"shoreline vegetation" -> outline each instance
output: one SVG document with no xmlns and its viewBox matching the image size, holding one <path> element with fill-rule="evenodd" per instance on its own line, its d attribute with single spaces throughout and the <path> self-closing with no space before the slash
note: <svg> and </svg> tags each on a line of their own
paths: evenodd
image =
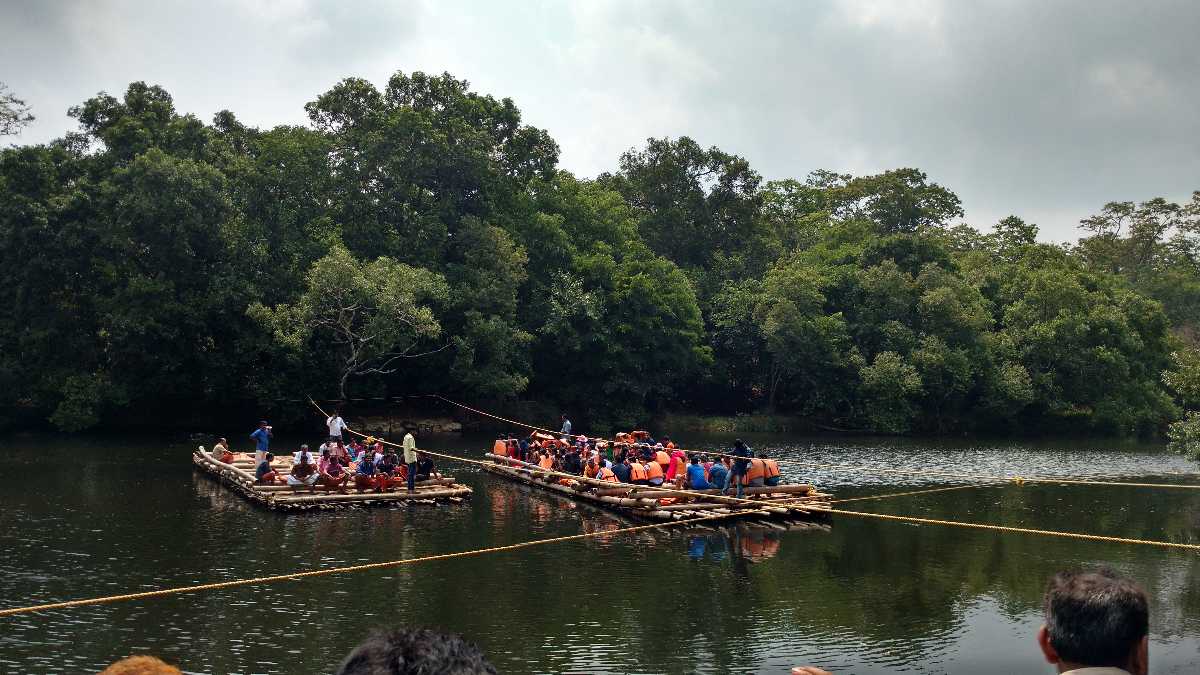
<svg viewBox="0 0 1200 675">
<path fill-rule="evenodd" d="M 307 103 L 308 125 L 249 128 L 227 109 L 206 122 L 176 108 L 167 90 L 135 81 L 120 98 L 103 92 L 70 110 L 79 127 L 51 143 L 0 149 L 0 428 L 51 425 L 66 432 L 192 418 L 306 420 L 306 394 L 323 399 L 416 397 L 435 392 L 522 420 L 555 420 L 566 411 L 581 429 L 632 428 L 660 421 L 717 432 L 811 430 L 887 434 L 1100 434 L 1168 437 L 1178 450 L 1200 454 L 1200 191 L 1182 204 L 1159 198 L 1099 205 L 1074 244 L 1039 243 L 1037 226 L 1016 216 L 974 227 L 964 223 L 959 196 L 912 167 L 862 177 L 817 169 L 798 179 L 764 180 L 744 158 L 687 138 L 652 138 L 618 157 L 610 171 L 587 180 L 558 167 L 559 148 L 547 131 L 526 125 L 514 101 L 482 95 L 449 74 L 397 73 L 382 88 L 353 77 Z"/>
</svg>

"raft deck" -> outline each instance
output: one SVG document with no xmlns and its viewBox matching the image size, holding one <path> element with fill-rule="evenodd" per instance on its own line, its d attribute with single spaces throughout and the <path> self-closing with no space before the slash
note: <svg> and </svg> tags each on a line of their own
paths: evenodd
<svg viewBox="0 0 1200 675">
<path fill-rule="evenodd" d="M 624 485 L 580 477 L 571 480 L 572 484 L 563 486 L 555 476 L 547 483 L 544 470 L 530 464 L 486 453 L 495 463 L 483 467 L 489 472 L 513 481 L 559 494 L 578 501 L 590 503 L 637 520 L 654 521 L 682 520 L 701 517 L 722 515 L 731 520 L 759 520 L 828 521 L 831 495 L 819 492 L 811 485 L 782 485 L 771 487 L 748 487 L 743 490 L 745 497 L 754 499 L 753 504 L 722 496 L 719 490 L 696 490 L 649 488 Z"/>
<path fill-rule="evenodd" d="M 255 484 L 253 456 L 237 453 L 231 463 L 223 463 L 202 447 L 193 452 L 192 461 L 199 468 L 239 495 L 254 503 L 270 509 L 286 511 L 411 504 L 460 503 L 472 494 L 471 488 L 455 482 L 451 476 L 416 482 L 414 492 L 410 493 L 405 489 L 381 492 L 356 490 L 351 479 L 344 493 L 319 486 L 294 487 L 282 484 Z M 291 455 L 284 457 L 276 456 L 271 465 L 279 475 L 286 476 L 291 472 L 292 460 Z"/>
</svg>

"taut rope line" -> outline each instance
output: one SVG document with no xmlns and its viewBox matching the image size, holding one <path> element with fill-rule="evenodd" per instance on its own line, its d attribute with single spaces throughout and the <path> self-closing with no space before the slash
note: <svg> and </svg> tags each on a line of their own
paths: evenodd
<svg viewBox="0 0 1200 675">
<path fill-rule="evenodd" d="M 244 586 L 370 570 L 384 569 L 419 563 L 468 557 L 490 553 L 504 552 L 533 547 L 546 544 L 587 539 L 726 518 L 735 514 L 717 514 L 682 520 L 627 527 L 618 529 L 528 541 L 467 551 L 430 555 L 421 557 L 298 572 L 188 586 L 35 605 L 0 610 L 0 618 L 42 611 L 154 598 L 202 591 L 219 590 Z"/>
<path fill-rule="evenodd" d="M 1143 545 L 1184 550 L 1200 551 L 1200 544 L 1194 544 L 1116 537 L 1112 536 L 1018 527 L 893 515 L 828 508 L 813 508 L 814 511 L 865 518 L 872 518 L 917 524 L 931 524 L 985 530 L 1069 538 L 1082 540 Z M 989 484 L 981 484 L 890 494 L 873 497 L 853 498 L 837 501 L 852 501 L 860 499 L 881 498 L 973 487 L 985 487 Z M 487 465 L 492 463 L 449 455 L 421 451 L 459 461 Z M 753 505 L 764 506 L 759 502 L 750 499 L 727 497 L 731 501 L 747 502 Z M 646 489 L 668 491 L 676 491 L 670 488 L 657 488 L 653 486 L 630 486 L 641 490 Z M 543 473 L 571 478 L 576 476 L 550 470 L 540 470 Z M 993 484 L 1002 484 L 1011 481 L 1006 479 L 993 479 Z M 324 414 L 320 406 L 313 402 L 314 406 Z M 622 483 L 614 483 L 614 486 L 627 486 Z M 391 445 L 397 445 L 386 441 L 381 441 Z M 350 431 L 361 436 L 360 432 Z"/>
<path fill-rule="evenodd" d="M 1008 476 L 996 476 L 920 470 L 894 469 L 871 466 L 867 465 L 863 466 L 811 463 L 795 460 L 783 460 L 775 458 L 778 463 L 801 467 L 827 470 L 872 471 L 886 473 L 995 482 L 1061 484 L 1095 485 L 1100 486 L 1178 489 L 1200 489 L 1200 485 L 1107 481 L 1088 479 L 1071 478 Z M 518 426 L 555 435 L 562 435 L 560 432 L 505 418 L 467 406 L 435 393 L 432 397 L 472 412 Z M 709 455 L 735 457 L 726 453 L 712 452 L 704 452 Z M 614 443 L 612 439 L 599 439 Z"/>
</svg>

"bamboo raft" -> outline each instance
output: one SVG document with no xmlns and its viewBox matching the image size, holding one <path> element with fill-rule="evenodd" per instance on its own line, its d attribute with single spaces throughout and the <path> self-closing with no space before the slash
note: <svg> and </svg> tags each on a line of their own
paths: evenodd
<svg viewBox="0 0 1200 675">
<path fill-rule="evenodd" d="M 790 521 L 824 521 L 829 519 L 830 494 L 818 492 L 812 485 L 797 484 L 768 487 L 749 487 L 742 489 L 745 497 L 754 499 L 755 504 L 719 494 L 720 490 L 678 490 L 624 485 L 580 476 L 572 478 L 573 485 L 561 485 L 555 477 L 548 482 L 543 478 L 547 473 L 538 466 L 510 458 L 486 453 L 495 463 L 484 466 L 486 471 L 513 481 L 557 493 L 575 500 L 593 504 L 637 520 L 656 521 L 681 520 L 700 517 L 723 515 L 731 520 Z"/>
<path fill-rule="evenodd" d="M 351 482 L 344 493 L 327 490 L 322 486 L 293 487 L 281 484 L 255 484 L 253 456 L 238 454 L 231 463 L 223 463 L 202 447 L 191 454 L 194 465 L 249 501 L 270 509 L 287 511 L 414 504 L 460 503 L 472 494 L 471 488 L 455 482 L 451 476 L 415 482 L 415 492 L 409 493 L 404 488 L 388 492 L 356 491 Z M 271 466 L 281 475 L 288 475 L 293 462 L 290 456 L 275 458 Z"/>
</svg>

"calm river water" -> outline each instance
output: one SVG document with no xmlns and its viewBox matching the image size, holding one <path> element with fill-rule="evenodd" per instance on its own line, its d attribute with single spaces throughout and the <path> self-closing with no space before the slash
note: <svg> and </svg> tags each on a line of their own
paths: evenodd
<svg viewBox="0 0 1200 675">
<path fill-rule="evenodd" d="M 1058 569 L 1105 562 L 1141 580 L 1152 597 L 1152 673 L 1194 673 L 1200 670 L 1200 555 L 1185 552 L 842 517 L 826 532 L 776 532 L 733 527 L 705 531 L 641 533 L 370 572 L 0 619 L 0 673 L 90 673 L 131 652 L 158 654 L 190 673 L 328 673 L 372 626 L 425 626 L 460 633 L 478 644 L 504 673 L 786 673 L 791 665 L 816 664 L 838 673 L 1046 673 L 1032 637 L 1040 622 L 1040 599 L 1046 578 Z M 0 474 L 8 477 L 0 504 L 0 606 L 5 607 L 464 550 L 620 526 L 618 518 L 457 465 L 452 473 L 477 491 L 466 505 L 280 515 L 252 507 L 192 468 L 187 454 L 200 439 L 13 437 L 4 440 Z M 1155 447 L 1099 443 L 999 444 L 749 435 L 751 445 L 776 451 L 788 480 L 814 481 L 840 498 L 952 484 L 885 474 L 813 472 L 787 467 L 786 459 L 1005 475 L 1106 476 L 1183 483 L 1194 466 Z M 859 510 L 1200 543 L 1200 491 L 1052 485 L 1007 485 L 846 504 Z M 476 456 L 487 442 L 481 437 L 421 438 L 427 447 Z M 689 447 L 714 447 L 720 439 L 691 438 Z"/>
</svg>

